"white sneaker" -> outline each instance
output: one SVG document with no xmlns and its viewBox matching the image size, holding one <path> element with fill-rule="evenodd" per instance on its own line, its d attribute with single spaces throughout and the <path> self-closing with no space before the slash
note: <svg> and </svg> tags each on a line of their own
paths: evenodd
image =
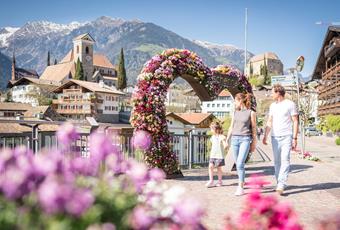
<svg viewBox="0 0 340 230">
<path fill-rule="evenodd" d="M 244 194 L 244 190 L 243 187 L 239 186 L 238 187 L 235 193 L 236 196 L 242 196 Z"/>
<path fill-rule="evenodd" d="M 284 186 L 280 185 L 278 185 L 276 189 L 276 191 L 278 194 L 279 195 L 283 195 L 284 191 Z"/>
<path fill-rule="evenodd" d="M 208 188 L 213 187 L 214 186 L 214 182 L 213 181 L 209 181 L 204 185 Z"/>
</svg>

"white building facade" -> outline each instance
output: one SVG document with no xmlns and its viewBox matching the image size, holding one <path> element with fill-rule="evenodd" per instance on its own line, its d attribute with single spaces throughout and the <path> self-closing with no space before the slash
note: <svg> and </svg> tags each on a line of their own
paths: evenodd
<svg viewBox="0 0 340 230">
<path fill-rule="evenodd" d="M 216 99 L 212 101 L 202 101 L 202 106 L 201 104 L 202 112 L 203 113 L 211 113 L 216 117 L 219 119 L 223 120 L 226 116 L 230 116 L 233 113 L 234 109 L 234 101 L 231 95 L 228 91 L 222 91 Z"/>
</svg>

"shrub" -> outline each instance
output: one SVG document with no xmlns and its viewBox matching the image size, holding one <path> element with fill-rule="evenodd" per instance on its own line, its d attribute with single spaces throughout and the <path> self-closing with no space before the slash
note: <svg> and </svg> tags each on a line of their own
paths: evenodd
<svg viewBox="0 0 340 230">
<path fill-rule="evenodd" d="M 336 137 L 338 138 L 335 140 L 336 145 L 340 145 L 340 137 Z"/>
</svg>

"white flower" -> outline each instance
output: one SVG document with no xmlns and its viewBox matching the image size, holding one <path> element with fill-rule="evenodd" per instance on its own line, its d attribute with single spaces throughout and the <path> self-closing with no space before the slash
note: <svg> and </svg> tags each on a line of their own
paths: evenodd
<svg viewBox="0 0 340 230">
<path fill-rule="evenodd" d="M 181 197 L 185 192 L 185 188 L 181 186 L 174 186 L 168 189 L 168 190 L 164 192 L 163 202 L 166 204 L 175 204 Z"/>
</svg>

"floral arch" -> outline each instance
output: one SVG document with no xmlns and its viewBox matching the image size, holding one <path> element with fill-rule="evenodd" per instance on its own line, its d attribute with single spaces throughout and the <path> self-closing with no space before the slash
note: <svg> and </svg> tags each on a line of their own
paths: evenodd
<svg viewBox="0 0 340 230">
<path fill-rule="evenodd" d="M 193 88 L 200 100 L 214 100 L 222 90 L 227 89 L 234 96 L 240 92 L 247 92 L 252 93 L 252 89 L 250 84 L 242 73 L 234 67 L 226 65 L 221 65 L 211 69 L 203 63 L 201 58 L 194 53 L 187 50 L 175 49 L 168 49 L 161 54 L 155 56 L 145 64 L 143 69 L 138 77 L 138 81 L 132 97 L 134 107 L 131 116 L 131 123 L 136 131 L 142 130 L 150 133 L 152 141 L 150 147 L 145 151 L 144 158 L 149 167 L 157 167 L 163 169 L 168 176 L 178 173 L 178 163 L 176 154 L 171 151 L 169 140 L 170 137 L 166 121 L 166 111 L 165 102 L 168 89 L 170 85 L 176 77 L 181 77 L 187 81 Z M 252 101 L 253 110 L 256 106 L 255 97 Z"/>
</svg>

